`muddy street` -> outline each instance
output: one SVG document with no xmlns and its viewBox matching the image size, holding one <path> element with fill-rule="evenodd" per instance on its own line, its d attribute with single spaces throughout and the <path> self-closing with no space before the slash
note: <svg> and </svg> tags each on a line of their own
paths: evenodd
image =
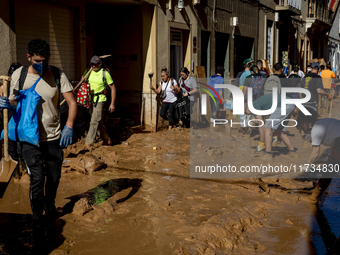
<svg viewBox="0 0 340 255">
<path fill-rule="evenodd" d="M 311 201 L 309 196 L 315 184 L 316 179 L 291 179 L 279 178 L 263 179 L 270 189 L 269 195 L 263 191 L 255 178 L 231 179 L 190 179 L 190 132 L 208 132 L 205 130 L 175 129 L 153 133 L 135 133 L 127 140 L 116 146 L 103 146 L 96 144 L 90 151 L 80 142 L 65 150 L 65 159 L 56 201 L 60 214 L 56 222 L 56 228 L 51 237 L 47 236 L 44 250 L 46 254 L 223 254 L 326 254 L 340 232 L 338 223 L 339 211 L 339 181 L 333 181 L 331 185 L 318 204 Z M 1 213 L 0 222 L 0 254 L 32 254 L 31 211 L 29 201 L 29 179 L 25 176 L 19 182 L 12 179 L 3 198 L 0 202 Z M 238 143 L 244 145 L 240 151 L 232 144 L 233 153 L 225 153 L 225 157 L 237 157 L 249 164 L 249 157 L 242 157 L 242 153 L 251 154 L 253 139 L 235 132 Z M 308 155 L 310 147 L 303 145 L 301 136 L 296 130 L 291 132 L 295 137 L 294 146 L 298 148 L 301 163 Z M 103 169 L 96 171 L 85 170 L 90 157 L 105 164 Z M 209 157 L 208 151 L 201 154 L 202 158 Z M 339 107 L 340 103 L 338 99 L 332 107 Z M 288 159 L 282 155 L 283 162 Z M 255 157 L 251 160 L 261 160 Z"/>
</svg>

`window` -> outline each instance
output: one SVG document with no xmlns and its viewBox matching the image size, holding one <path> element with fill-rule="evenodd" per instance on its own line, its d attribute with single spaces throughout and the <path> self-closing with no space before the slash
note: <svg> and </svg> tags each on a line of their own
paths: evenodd
<svg viewBox="0 0 340 255">
<path fill-rule="evenodd" d="M 273 21 L 269 20 L 267 20 L 267 30 L 266 47 L 266 58 L 270 63 L 271 66 L 273 66 L 273 60 L 272 62 L 273 53 L 272 55 L 273 49 Z"/>
</svg>

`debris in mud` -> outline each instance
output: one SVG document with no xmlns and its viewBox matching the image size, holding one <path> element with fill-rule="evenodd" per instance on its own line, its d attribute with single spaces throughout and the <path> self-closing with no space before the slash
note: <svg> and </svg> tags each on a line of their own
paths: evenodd
<svg viewBox="0 0 340 255">
<path fill-rule="evenodd" d="M 288 218 L 285 222 L 290 225 L 294 225 L 293 222 L 289 219 Z"/>
<path fill-rule="evenodd" d="M 88 198 L 82 198 L 77 202 L 76 202 L 73 208 L 73 213 L 77 215 L 82 216 L 88 212 L 92 210 L 93 210 L 92 206 L 90 205 L 88 200 L 86 199 Z"/>
<path fill-rule="evenodd" d="M 84 155 L 79 155 L 78 157 L 74 158 L 68 158 L 68 159 L 63 165 L 62 173 L 66 173 L 72 170 L 72 169 L 84 174 L 91 173 L 95 171 L 101 170 L 105 165 L 105 163 L 101 160 L 100 160 L 91 153 L 88 152 Z"/>
<path fill-rule="evenodd" d="M 85 164 L 85 170 L 90 173 L 94 173 L 92 172 L 97 171 L 103 168 L 105 164 L 104 162 L 96 158 L 93 154 L 89 153 L 86 153 L 84 157 L 84 162 L 85 160 L 84 166 Z"/>
</svg>

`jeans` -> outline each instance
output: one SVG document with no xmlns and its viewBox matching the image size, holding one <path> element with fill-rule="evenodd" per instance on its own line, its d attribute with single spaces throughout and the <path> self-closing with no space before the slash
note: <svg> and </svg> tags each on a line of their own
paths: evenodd
<svg viewBox="0 0 340 255">
<path fill-rule="evenodd" d="M 90 144 L 94 143 L 96 137 L 97 129 L 99 128 L 101 138 L 105 141 L 104 142 L 110 139 L 108 135 L 105 127 L 103 123 L 103 116 L 104 106 L 105 102 L 98 102 L 95 107 L 92 103 L 92 105 L 90 109 L 89 108 L 91 116 L 90 128 L 88 132 L 85 144 Z"/>
<path fill-rule="evenodd" d="M 60 140 L 58 139 L 47 142 L 40 142 L 40 147 L 25 142 L 21 142 L 22 154 L 27 166 L 30 179 L 30 195 L 31 207 L 34 220 L 41 220 L 43 215 L 44 205 L 47 209 L 51 209 L 55 208 L 54 202 L 55 200 L 61 174 L 61 170 L 63 159 L 63 151 L 59 144 Z M 46 184 L 45 181 L 45 175 L 46 177 Z"/>
<path fill-rule="evenodd" d="M 166 120 L 169 120 L 169 126 L 173 126 L 174 120 L 174 105 L 173 103 L 163 102 L 161 107 L 160 114 L 161 117 Z M 168 110 L 168 117 L 166 114 Z"/>
<path fill-rule="evenodd" d="M 210 102 L 213 115 L 217 110 L 216 106 L 213 99 L 211 98 L 210 97 Z M 214 97 L 215 100 L 218 105 L 219 103 L 219 102 L 218 98 Z"/>
</svg>

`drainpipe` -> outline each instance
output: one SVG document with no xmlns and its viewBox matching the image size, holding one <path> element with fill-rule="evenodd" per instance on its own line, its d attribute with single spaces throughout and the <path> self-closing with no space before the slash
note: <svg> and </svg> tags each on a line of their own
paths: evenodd
<svg viewBox="0 0 340 255">
<path fill-rule="evenodd" d="M 216 1 L 218 0 L 214 0 L 214 4 L 213 15 L 213 28 L 215 31 L 215 26 L 216 22 L 215 19 L 216 5 Z"/>
</svg>

